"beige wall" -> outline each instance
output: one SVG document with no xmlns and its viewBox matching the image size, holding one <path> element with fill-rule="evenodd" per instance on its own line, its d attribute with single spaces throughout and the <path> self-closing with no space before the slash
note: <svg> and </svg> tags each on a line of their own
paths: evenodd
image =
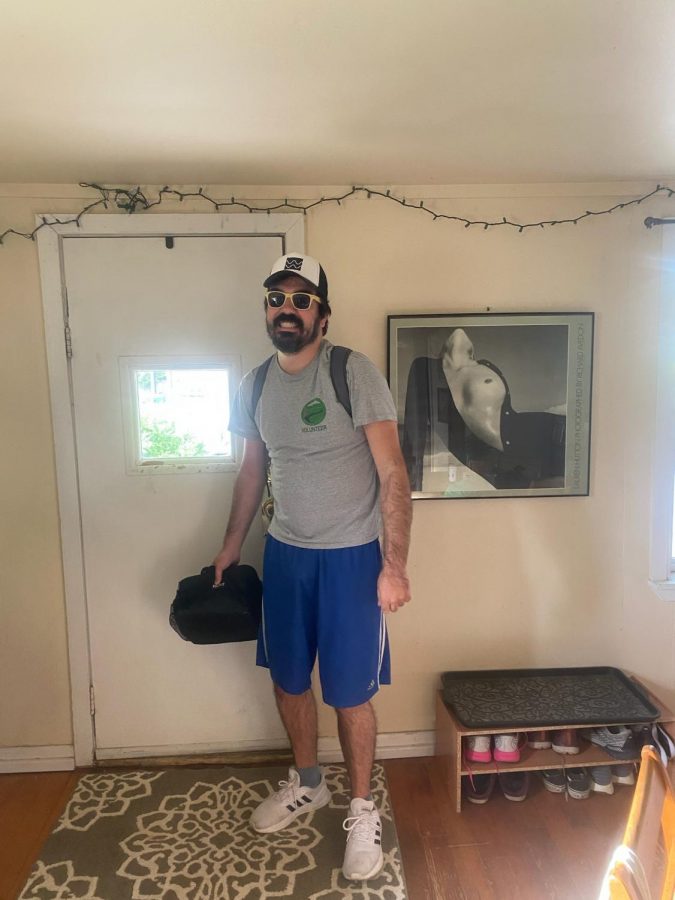
<svg viewBox="0 0 675 900">
<path fill-rule="evenodd" d="M 416 501 L 410 567 L 415 601 L 389 620 L 396 684 L 381 691 L 377 703 L 381 731 L 432 729 L 433 690 L 441 670 L 457 668 L 597 665 L 619 665 L 637 674 L 669 701 L 675 697 L 675 606 L 661 600 L 647 587 L 651 442 L 654 424 L 660 231 L 643 228 L 643 216 L 673 213 L 665 199 L 579 224 L 520 233 L 504 230 L 466 229 L 375 198 L 356 197 L 341 205 L 323 205 L 307 216 L 307 250 L 321 259 L 329 274 L 334 313 L 329 337 L 366 352 L 386 370 L 386 314 L 411 312 L 592 310 L 596 315 L 590 498 Z M 0 251 L 0 362 L 4 441 L 0 442 L 2 515 L 0 538 L 0 747 L 66 743 L 71 739 L 65 616 L 47 374 L 36 246 L 19 238 L 8 238 Z M 565 217 L 589 208 L 602 208 L 650 189 L 653 185 L 565 185 L 396 188 L 396 195 L 423 198 L 438 211 L 499 219 L 503 214 L 523 221 Z M 78 211 L 89 195 L 75 186 L 0 186 L 0 232 L 11 226 L 30 230 L 34 212 Z M 228 188 L 209 190 L 215 196 L 317 198 L 340 188 Z M 334 734 L 332 715 L 322 713 L 321 733 Z M 204 204 L 182 204 L 180 211 L 206 211 Z"/>
</svg>

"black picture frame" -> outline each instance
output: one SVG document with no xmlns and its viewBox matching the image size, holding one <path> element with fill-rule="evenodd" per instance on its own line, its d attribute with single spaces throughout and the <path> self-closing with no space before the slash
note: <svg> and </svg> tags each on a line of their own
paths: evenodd
<svg viewBox="0 0 675 900">
<path fill-rule="evenodd" d="M 590 312 L 405 314 L 388 316 L 388 380 L 397 407 L 400 437 L 414 499 L 580 496 L 589 495 L 594 314 Z"/>
</svg>

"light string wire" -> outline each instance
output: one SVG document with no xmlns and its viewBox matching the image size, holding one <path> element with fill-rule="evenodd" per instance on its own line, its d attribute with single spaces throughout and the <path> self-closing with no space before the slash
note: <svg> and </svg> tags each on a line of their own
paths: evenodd
<svg viewBox="0 0 675 900">
<path fill-rule="evenodd" d="M 150 200 L 139 187 L 105 187 L 95 183 L 81 182 L 78 186 L 98 191 L 99 198 L 88 204 L 76 215 L 69 218 L 43 217 L 41 223 L 28 233 L 10 227 L 0 234 L 0 246 L 9 235 L 34 240 L 38 232 L 45 227 L 74 224 L 80 228 L 82 217 L 101 206 L 107 209 L 112 205 L 129 214 L 148 210 L 162 204 L 165 197 L 177 197 L 180 202 L 193 198 L 198 198 L 212 205 L 215 211 L 236 207 L 251 213 L 270 213 L 282 210 L 299 211 L 305 215 L 311 210 L 324 204 L 333 203 L 339 204 L 358 193 L 365 193 L 368 198 L 377 197 L 391 201 L 401 206 L 423 212 L 437 220 L 447 220 L 463 224 L 465 228 L 480 226 L 485 230 L 504 226 L 517 229 L 520 234 L 528 229 L 549 227 L 566 224 L 576 224 L 587 218 L 609 215 L 615 211 L 638 205 L 660 193 L 667 193 L 670 199 L 675 193 L 675 189 L 659 184 L 651 191 L 638 198 L 618 203 L 609 208 L 601 210 L 587 210 L 574 217 L 523 223 L 513 221 L 504 216 L 494 221 L 475 219 L 438 212 L 424 205 L 424 201 L 414 202 L 393 195 L 390 190 L 383 191 L 363 186 L 354 186 L 340 196 L 323 197 L 305 205 L 288 202 L 287 198 L 281 203 L 271 206 L 257 207 L 233 196 L 228 200 L 214 200 L 201 187 L 196 191 L 183 191 L 167 186 L 161 187 L 155 200 Z M 647 217 L 643 224 L 648 228 L 661 224 L 666 224 L 669 220 Z"/>
</svg>

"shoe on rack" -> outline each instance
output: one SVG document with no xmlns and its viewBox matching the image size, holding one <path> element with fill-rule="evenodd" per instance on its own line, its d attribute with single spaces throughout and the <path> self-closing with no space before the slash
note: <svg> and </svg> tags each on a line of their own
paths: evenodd
<svg viewBox="0 0 675 900">
<path fill-rule="evenodd" d="M 607 754 L 616 759 L 633 759 L 639 756 L 637 744 L 632 731 L 624 725 L 611 725 L 609 726 L 589 729 L 587 736 L 592 743 L 602 748 Z"/>
<path fill-rule="evenodd" d="M 551 735 L 549 731 L 544 730 L 540 730 L 527 733 L 527 742 L 530 747 L 534 749 L 547 749 L 551 748 Z"/>
<path fill-rule="evenodd" d="M 555 769 L 539 772 L 546 790 L 553 793 L 564 793 L 567 788 L 567 784 L 564 773 L 561 769 Z"/>
<path fill-rule="evenodd" d="M 637 725 L 631 726 L 636 742 L 638 754 L 643 746 L 648 745 L 652 746 L 660 757 L 665 766 L 675 757 L 675 741 L 672 736 L 663 726 L 658 723 L 653 723 L 648 725 Z"/>
<path fill-rule="evenodd" d="M 343 827 L 348 833 L 342 872 L 345 878 L 352 880 L 363 880 L 375 877 L 383 867 L 383 855 L 381 843 L 381 835 L 382 829 L 380 817 L 373 801 L 355 797 L 350 804 L 350 816 L 344 820 Z"/>
<path fill-rule="evenodd" d="M 605 793 L 610 795 L 614 793 L 614 789 L 612 767 L 601 765 L 591 767 L 588 769 L 591 785 L 591 791 Z"/>
<path fill-rule="evenodd" d="M 519 735 L 515 733 L 510 733 L 506 734 L 497 734 L 494 738 L 494 747 L 493 756 L 495 761 L 502 762 L 518 762 L 520 759 L 520 752 L 518 744 L 518 739 Z"/>
<path fill-rule="evenodd" d="M 567 785 L 567 791 L 570 797 L 577 799 L 586 799 L 590 796 L 591 788 L 591 780 L 589 775 L 585 768 L 572 768 L 566 769 L 565 774 Z"/>
<path fill-rule="evenodd" d="M 462 792 L 465 798 L 470 802 L 476 804 L 483 804 L 488 801 L 492 793 L 496 780 L 496 773 L 480 774 L 475 773 L 471 775 L 462 777 Z"/>
<path fill-rule="evenodd" d="M 670 760 L 675 759 L 675 741 L 672 734 L 668 732 L 666 728 L 659 724 L 652 725 L 652 731 L 655 736 L 657 744 L 657 749 L 666 768 Z"/>
<path fill-rule="evenodd" d="M 633 785 L 635 784 L 635 779 L 634 766 L 631 764 L 620 764 L 611 767 L 612 773 L 612 778 L 613 782 L 618 784 Z"/>
<path fill-rule="evenodd" d="M 643 746 L 653 744 L 653 740 L 651 730 L 651 725 L 643 724 L 639 725 L 634 725 L 630 726 L 635 742 L 638 754 Z"/>
<path fill-rule="evenodd" d="M 501 789 L 506 799 L 517 802 L 523 801 L 526 799 L 529 787 L 529 772 L 525 771 L 502 771 L 498 773 L 498 781 Z"/>
<path fill-rule="evenodd" d="M 284 828 L 298 816 L 323 807 L 330 802 L 330 793 L 323 775 L 319 784 L 315 789 L 300 785 L 300 776 L 295 768 L 290 768 L 288 781 L 280 781 L 278 790 L 262 801 L 252 814 L 250 819 L 252 827 L 260 833 L 268 833 L 275 832 Z"/>
<path fill-rule="evenodd" d="M 563 729 L 552 731 L 552 749 L 559 754 L 572 755 L 580 753 L 580 744 L 577 729 Z"/>
<path fill-rule="evenodd" d="M 465 759 L 472 762 L 488 762 L 492 761 L 491 744 L 491 735 L 477 735 L 464 738 L 465 742 L 465 749 L 464 751 Z"/>
</svg>

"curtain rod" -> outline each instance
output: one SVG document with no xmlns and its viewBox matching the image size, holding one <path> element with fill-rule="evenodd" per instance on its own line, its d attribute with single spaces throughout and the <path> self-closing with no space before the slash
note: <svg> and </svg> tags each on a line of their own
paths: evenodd
<svg viewBox="0 0 675 900">
<path fill-rule="evenodd" d="M 653 227 L 658 225 L 662 225 L 675 224 L 675 219 L 666 219 L 660 218 L 648 217 L 644 220 L 644 224 L 649 230 Z"/>
</svg>

